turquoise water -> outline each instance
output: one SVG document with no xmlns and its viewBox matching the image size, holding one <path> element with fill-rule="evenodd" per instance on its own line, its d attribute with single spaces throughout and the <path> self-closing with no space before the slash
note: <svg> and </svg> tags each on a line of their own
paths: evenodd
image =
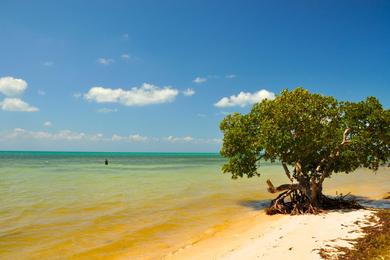
<svg viewBox="0 0 390 260">
<path fill-rule="evenodd" d="M 220 170 L 225 160 L 217 154 L 147 153 L 89 153 L 67 152 L 0 152 L 0 259 L 117 259 L 125 257 L 140 258 L 157 258 L 194 239 L 199 238 L 199 234 L 233 220 L 246 212 L 258 210 L 260 205 L 266 205 L 272 196 L 266 192 L 265 180 L 270 177 L 275 184 L 284 183 L 286 179 L 279 165 L 263 164 L 261 168 L 262 178 L 231 180 L 230 176 L 222 174 Z M 376 195 L 369 191 L 381 192 L 389 188 L 390 181 L 387 169 L 372 178 L 372 174 L 365 171 L 356 174 L 335 176 L 329 182 L 331 187 L 330 192 L 338 191 L 346 192 L 360 184 L 358 195 L 365 195 L 361 192 L 363 182 L 369 195 Z M 104 165 L 105 158 L 109 160 L 109 165 Z M 250 202 L 256 200 L 255 208 Z"/>
<path fill-rule="evenodd" d="M 57 257 L 59 253 L 63 256 L 75 258 L 89 256 L 93 257 L 116 258 L 129 251 L 138 257 L 149 256 L 150 252 L 169 250 L 182 241 L 189 240 L 198 233 L 228 219 L 243 210 L 251 210 L 240 205 L 240 201 L 260 193 L 258 180 L 231 181 L 230 176 L 221 174 L 220 169 L 224 161 L 218 154 L 141 153 L 87 153 L 65 152 L 0 152 L 0 255 L 9 258 L 33 258 L 37 259 Z M 109 165 L 104 165 L 105 158 L 109 160 Z"/>
</svg>

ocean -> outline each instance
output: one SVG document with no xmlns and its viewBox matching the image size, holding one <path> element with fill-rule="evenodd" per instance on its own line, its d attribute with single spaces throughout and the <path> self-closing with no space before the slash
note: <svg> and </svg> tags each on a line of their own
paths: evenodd
<svg viewBox="0 0 390 260">
<path fill-rule="evenodd" d="M 266 206 L 273 195 L 266 192 L 265 180 L 270 177 L 275 184 L 285 183 L 286 179 L 279 164 L 262 163 L 260 170 L 263 176 L 257 178 L 232 180 L 230 174 L 221 174 L 221 167 L 225 161 L 219 154 L 205 153 L 104 153 L 70 152 L 0 152 L 0 259 L 117 259 L 128 257 L 137 259 L 158 258 L 196 239 L 206 239 L 208 234 L 214 230 L 226 228 L 237 219 L 249 212 L 260 210 Z M 390 187 L 389 170 L 385 169 L 373 174 L 365 170 L 348 175 L 334 176 L 330 181 L 332 188 L 326 190 L 333 194 L 352 190 L 359 195 L 376 198 Z M 358 190 L 356 183 L 361 183 Z M 108 165 L 103 164 L 107 158 Z"/>
</svg>

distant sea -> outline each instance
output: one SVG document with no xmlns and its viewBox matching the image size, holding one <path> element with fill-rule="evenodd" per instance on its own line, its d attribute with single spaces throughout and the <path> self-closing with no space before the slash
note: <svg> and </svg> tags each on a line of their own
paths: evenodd
<svg viewBox="0 0 390 260">
<path fill-rule="evenodd" d="M 266 192 L 265 180 L 271 177 L 274 183 L 280 184 L 286 181 L 281 168 L 278 164 L 263 163 L 261 167 L 262 178 L 231 180 L 230 174 L 221 174 L 221 167 L 225 161 L 219 154 L 209 153 L 106 153 L 84 152 L 13 152 L 0 152 L 0 259 L 43 259 L 120 258 L 125 255 L 137 258 L 153 258 L 173 250 L 182 244 L 197 238 L 206 231 L 224 223 L 231 221 L 245 213 L 265 207 L 273 196 Z M 340 177 L 337 188 L 354 187 L 354 182 L 360 182 L 369 175 L 365 172 L 352 178 Z M 390 186 L 389 172 L 386 168 L 386 174 L 377 174 L 378 179 L 372 185 L 382 185 L 384 190 Z M 103 164 L 107 158 L 108 165 Z"/>
</svg>

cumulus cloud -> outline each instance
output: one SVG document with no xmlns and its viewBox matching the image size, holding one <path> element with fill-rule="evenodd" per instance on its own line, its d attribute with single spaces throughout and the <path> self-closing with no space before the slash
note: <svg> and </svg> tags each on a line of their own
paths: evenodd
<svg viewBox="0 0 390 260">
<path fill-rule="evenodd" d="M 113 141 L 118 141 L 135 142 L 145 142 L 151 140 L 151 138 L 137 134 L 130 135 L 126 136 L 122 136 L 114 134 L 111 139 Z"/>
<path fill-rule="evenodd" d="M 178 137 L 176 136 L 167 136 L 169 137 L 164 137 L 159 139 L 159 140 L 170 143 L 174 144 L 177 143 L 182 143 L 201 144 L 219 144 L 221 143 L 221 139 L 215 138 L 211 139 L 203 138 L 195 138 L 191 136 Z"/>
<path fill-rule="evenodd" d="M 195 138 L 191 136 L 179 136 L 156 137 L 146 136 L 139 134 L 122 135 L 114 134 L 111 136 L 107 137 L 100 133 L 94 134 L 79 132 L 68 130 L 62 130 L 54 132 L 46 131 L 32 131 L 21 128 L 15 128 L 15 129 L 0 132 L 0 140 L 4 141 L 11 140 L 33 140 L 49 142 L 63 141 L 70 142 L 74 141 L 81 142 L 101 142 L 108 143 L 106 142 L 123 143 L 142 143 L 151 144 L 162 143 L 175 145 L 176 144 L 221 144 L 221 139 L 215 138 L 211 139 L 203 138 Z"/>
<path fill-rule="evenodd" d="M 114 61 L 113 59 L 107 58 L 100 58 L 96 61 L 100 64 L 105 65 L 109 65 L 113 63 Z"/>
<path fill-rule="evenodd" d="M 40 110 L 39 109 L 35 107 L 30 105 L 22 100 L 18 98 L 6 98 L 2 101 L 0 101 L 0 106 L 2 110 L 9 111 L 31 112 L 35 112 Z"/>
<path fill-rule="evenodd" d="M 203 83 L 207 81 L 207 79 L 203 77 L 197 77 L 192 81 L 195 83 L 199 84 Z"/>
<path fill-rule="evenodd" d="M 254 93 L 245 92 L 241 92 L 237 95 L 233 95 L 229 97 L 224 97 L 213 105 L 220 108 L 237 106 L 243 107 L 257 103 L 265 99 L 274 99 L 276 95 L 272 92 L 263 89 Z"/>
<path fill-rule="evenodd" d="M 229 74 L 225 76 L 227 79 L 231 79 L 236 78 L 236 75 L 234 74 Z"/>
<path fill-rule="evenodd" d="M 122 54 L 120 57 L 125 60 L 126 60 L 130 59 L 130 55 L 128 54 Z"/>
<path fill-rule="evenodd" d="M 53 133 L 45 131 L 31 131 L 24 129 L 20 128 L 16 128 L 11 131 L 7 133 L 2 133 L 1 138 L 9 140 L 10 139 L 31 139 L 51 141 L 63 140 L 67 141 L 82 140 L 96 141 L 103 140 L 103 135 L 99 133 L 100 134 L 88 134 L 81 132 L 76 132 L 68 130 L 63 130 Z"/>
<path fill-rule="evenodd" d="M 133 62 L 137 62 L 142 60 L 138 57 L 137 56 L 126 53 L 124 53 L 120 55 L 120 57 L 123 61 L 128 62 L 132 61 Z"/>
<path fill-rule="evenodd" d="M 98 109 L 97 108 L 96 112 L 101 113 L 107 114 L 108 113 L 117 112 L 118 110 L 118 109 L 102 108 Z"/>
<path fill-rule="evenodd" d="M 19 79 L 7 76 L 0 78 L 0 92 L 7 97 L 2 101 L 0 101 L 0 109 L 7 111 L 33 112 L 40 110 L 35 107 L 30 105 L 18 97 L 24 93 L 28 85 L 26 81 L 22 79 Z"/>
<path fill-rule="evenodd" d="M 5 96 L 12 97 L 20 96 L 27 88 L 27 83 L 24 79 L 19 79 L 7 76 L 8 77 L 4 77 L 0 78 L 0 93 L 4 94 Z"/>
<path fill-rule="evenodd" d="M 85 95 L 84 93 L 84 98 L 89 101 L 94 101 L 98 103 L 119 103 L 126 106 L 140 106 L 172 102 L 176 97 L 180 91 L 169 86 L 163 87 L 161 88 L 151 84 L 145 83 L 140 87 L 134 87 L 129 90 L 121 89 L 122 88 L 115 89 L 100 87 L 92 87 Z"/>
<path fill-rule="evenodd" d="M 169 136 L 162 139 L 165 141 L 167 141 L 172 143 L 183 142 L 190 142 L 194 141 L 194 138 L 190 136 L 180 137 Z"/>
<path fill-rule="evenodd" d="M 183 91 L 182 90 L 183 95 L 187 96 L 191 96 L 195 94 L 195 91 L 193 89 L 189 88 L 187 89 Z"/>
<path fill-rule="evenodd" d="M 46 123 L 45 121 L 43 125 L 46 127 L 51 127 L 52 125 L 53 124 L 49 121 L 46 121 Z"/>
</svg>

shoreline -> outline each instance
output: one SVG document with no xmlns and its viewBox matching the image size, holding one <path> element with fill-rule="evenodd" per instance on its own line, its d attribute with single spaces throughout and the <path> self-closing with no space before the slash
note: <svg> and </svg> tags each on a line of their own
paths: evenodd
<svg viewBox="0 0 390 260">
<path fill-rule="evenodd" d="M 284 259 L 321 259 L 321 253 L 326 252 L 326 255 L 333 257 L 342 253 L 338 248 L 352 249 L 353 245 L 353 241 L 364 236 L 364 229 L 377 224 L 379 219 L 376 215 L 376 210 L 370 209 L 362 209 L 358 210 L 345 210 L 331 211 L 314 215 L 294 215 L 296 216 L 285 215 L 267 216 L 264 211 L 259 211 L 234 224 L 226 230 L 217 233 L 205 239 L 188 244 L 173 252 L 163 257 L 163 259 Z"/>
</svg>

